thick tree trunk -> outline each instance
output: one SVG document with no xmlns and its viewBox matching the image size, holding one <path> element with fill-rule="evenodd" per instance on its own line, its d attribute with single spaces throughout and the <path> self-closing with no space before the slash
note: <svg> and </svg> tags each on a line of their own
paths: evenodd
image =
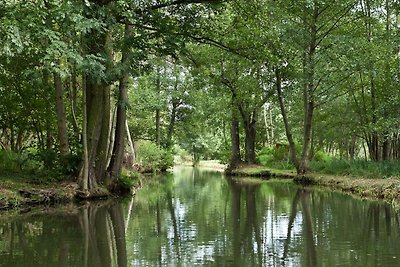
<svg viewBox="0 0 400 267">
<path fill-rule="evenodd" d="M 245 162 L 252 164 L 256 163 L 255 145 L 256 141 L 256 137 L 257 115 L 257 111 L 253 111 L 251 115 L 249 114 L 246 119 L 244 117 L 243 119 L 245 131 Z"/>
<path fill-rule="evenodd" d="M 240 145 L 239 124 L 239 119 L 238 121 L 236 106 L 232 104 L 231 110 L 232 108 L 231 127 L 231 151 L 230 166 L 231 168 L 235 168 L 241 161 L 240 149 Z"/>
<path fill-rule="evenodd" d="M 108 160 L 108 155 L 110 139 L 110 128 L 111 112 L 110 97 L 111 87 L 108 85 L 102 85 L 100 90 L 103 90 L 102 95 L 102 108 L 101 129 L 97 151 L 96 157 L 95 168 L 96 179 L 97 179 L 99 183 L 103 183 L 105 179 Z"/>
<path fill-rule="evenodd" d="M 119 83 L 119 89 L 117 113 L 113 151 L 109 168 L 109 176 L 112 181 L 119 176 L 121 172 L 122 166 L 123 157 L 125 149 L 126 125 L 126 108 L 128 101 L 127 86 L 129 75 L 127 70 L 125 70 L 121 79 Z M 124 51 L 122 58 L 122 64 L 127 67 L 129 60 L 128 52 Z M 126 24 L 125 29 L 125 40 L 130 36 L 132 26 Z"/>
<path fill-rule="evenodd" d="M 98 184 L 103 182 L 106 172 L 110 129 L 110 86 L 106 80 L 93 73 L 86 74 L 85 98 L 86 104 L 87 120 L 84 127 L 87 127 L 87 134 L 86 138 L 87 146 L 87 163 L 83 164 L 88 168 L 84 173 L 87 171 L 87 177 L 85 182 L 81 177 L 81 189 L 84 189 L 86 197 L 95 196 L 98 188 Z M 93 30 L 85 36 L 86 54 L 91 55 L 100 55 L 104 58 L 106 70 L 110 67 L 112 59 L 110 47 L 109 43 L 111 38 L 111 32 L 108 30 L 97 31 L 99 30 Z M 108 4 L 110 0 L 92 1 L 92 8 L 99 9 Z M 99 15 L 92 10 L 88 11 L 87 16 Z M 87 182 L 87 190 L 83 187 Z"/>
<path fill-rule="evenodd" d="M 57 127 L 58 131 L 59 147 L 61 157 L 62 156 L 67 156 L 69 153 L 69 145 L 67 129 L 67 122 L 64 103 L 63 94 L 63 89 L 61 76 L 58 74 L 54 73 L 55 94 L 56 100 Z"/>
</svg>

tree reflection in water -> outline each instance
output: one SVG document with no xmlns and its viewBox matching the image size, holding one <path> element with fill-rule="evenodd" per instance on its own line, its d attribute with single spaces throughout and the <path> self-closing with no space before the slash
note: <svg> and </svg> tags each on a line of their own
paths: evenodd
<svg viewBox="0 0 400 267">
<path fill-rule="evenodd" d="M 120 204 L 116 202 L 111 203 L 95 205 L 89 205 L 83 208 L 80 212 L 80 221 L 81 227 L 84 237 L 83 266 L 110 266 L 127 267 L 127 257 L 124 220 Z"/>
<path fill-rule="evenodd" d="M 76 210 L 59 212 L 28 214 L 6 223 L 0 223 L 1 249 L 0 266 L 101 266 L 110 266 L 127 267 L 127 257 L 124 222 L 121 206 L 118 202 L 99 202 L 95 204 L 88 204 Z"/>
<path fill-rule="evenodd" d="M 185 168 L 185 171 L 153 179 L 128 203 L 124 204 L 118 201 L 94 202 L 75 209 L 61 208 L 51 212 L 39 212 L 10 217 L 0 216 L 0 266 L 123 266 L 311 266 L 399 266 L 398 249 L 400 245 L 400 234 L 399 215 L 389 206 L 381 203 L 357 200 L 345 195 L 319 190 L 300 188 L 290 183 L 276 182 L 262 182 L 253 180 L 224 178 L 222 174 Z"/>
</svg>

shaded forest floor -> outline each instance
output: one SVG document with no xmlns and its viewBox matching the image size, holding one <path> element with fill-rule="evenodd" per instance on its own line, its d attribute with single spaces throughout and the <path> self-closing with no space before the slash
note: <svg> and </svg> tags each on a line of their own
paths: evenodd
<svg viewBox="0 0 400 267">
<path fill-rule="evenodd" d="M 332 175 L 312 172 L 305 175 L 299 176 L 292 170 L 284 170 L 274 169 L 258 165 L 242 165 L 234 169 L 227 172 L 228 175 L 237 176 L 258 177 L 262 179 L 276 178 L 291 179 L 296 183 L 305 186 L 319 186 L 351 194 L 362 198 L 375 199 L 379 199 L 400 207 L 400 179 L 394 178 L 373 179 L 358 176 Z"/>
</svg>

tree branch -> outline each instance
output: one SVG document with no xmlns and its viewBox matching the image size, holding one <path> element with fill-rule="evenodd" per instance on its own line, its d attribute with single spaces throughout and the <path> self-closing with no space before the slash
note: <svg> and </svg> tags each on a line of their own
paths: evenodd
<svg viewBox="0 0 400 267">
<path fill-rule="evenodd" d="M 208 37 L 198 36 L 193 35 L 184 33 L 171 31 L 169 32 L 165 32 L 165 30 L 162 30 L 155 27 L 139 24 L 120 21 L 119 22 L 123 24 L 135 26 L 135 27 L 151 31 L 159 32 L 164 33 L 168 33 L 173 35 L 187 37 L 199 43 L 211 45 L 215 47 L 217 47 L 226 51 L 240 56 L 248 59 L 250 59 L 238 51 L 238 49 L 233 48 L 226 45 L 219 41 L 212 39 Z"/>
<path fill-rule="evenodd" d="M 206 3 L 215 3 L 222 2 L 222 0 L 177 0 L 167 3 L 160 4 L 154 5 L 149 8 L 149 10 L 153 10 L 160 9 L 165 7 L 183 5 L 189 4 Z"/>
<path fill-rule="evenodd" d="M 339 23 L 352 9 L 357 2 L 355 1 L 344 9 L 344 11 L 336 20 L 326 32 L 322 34 L 322 35 L 319 39 L 319 40 L 315 46 L 316 47 L 318 47 L 323 40 L 324 40 L 326 36 L 328 36 L 330 32 L 331 32 L 335 29 L 339 27 Z M 317 30 L 320 30 L 321 26 L 320 28 Z"/>
</svg>

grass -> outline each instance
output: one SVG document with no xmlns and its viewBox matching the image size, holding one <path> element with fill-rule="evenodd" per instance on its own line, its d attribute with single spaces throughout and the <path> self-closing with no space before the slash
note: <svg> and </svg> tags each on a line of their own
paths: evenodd
<svg viewBox="0 0 400 267">
<path fill-rule="evenodd" d="M 310 163 L 311 171 L 314 172 L 335 175 L 353 176 L 360 177 L 376 179 L 383 179 L 391 177 L 400 177 L 400 162 L 396 161 L 390 161 L 374 162 L 362 160 L 342 160 L 332 159 L 334 160 L 317 162 L 315 161 Z"/>
<path fill-rule="evenodd" d="M 241 164 L 234 169 L 227 172 L 227 174 L 237 176 L 261 177 L 269 178 L 274 177 L 289 178 L 293 178 L 295 175 L 295 171 L 291 169 L 287 170 L 288 169 L 277 169 L 265 166 L 252 164 L 251 165 L 245 164 Z"/>
</svg>

